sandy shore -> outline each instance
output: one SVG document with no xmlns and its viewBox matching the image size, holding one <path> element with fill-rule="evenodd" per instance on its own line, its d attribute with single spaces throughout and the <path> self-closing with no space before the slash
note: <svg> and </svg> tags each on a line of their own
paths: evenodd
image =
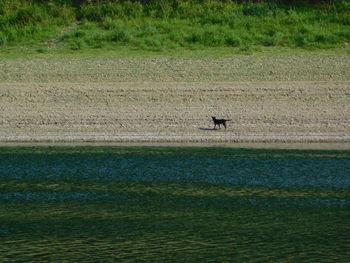
<svg viewBox="0 0 350 263">
<path fill-rule="evenodd" d="M 310 75 L 310 80 L 305 80 L 306 74 L 300 72 L 301 80 L 298 76 L 298 70 L 288 75 L 288 80 L 284 80 L 282 74 L 286 69 L 280 60 L 280 73 L 274 65 L 277 78 L 273 80 L 266 80 L 268 66 L 261 65 L 262 79 L 252 81 L 240 80 L 236 77 L 241 69 L 232 66 L 221 70 L 223 74 L 222 80 L 205 79 L 205 74 L 199 73 L 197 66 L 189 67 L 197 78 L 206 81 L 166 81 L 172 73 L 165 70 L 166 66 L 161 60 L 157 62 L 145 60 L 154 69 L 158 67 L 160 80 L 150 81 L 148 74 L 145 80 L 110 81 L 106 77 L 94 82 L 90 80 L 91 72 L 87 81 L 75 82 L 71 74 L 55 75 L 53 69 L 45 73 L 48 68 L 43 68 L 44 76 L 52 74 L 55 81 L 49 83 L 45 78 L 30 82 L 24 80 L 23 75 L 34 80 L 39 74 L 39 69 L 27 69 L 17 76 L 19 81 L 15 81 L 15 70 L 11 71 L 14 61 L 1 61 L 8 71 L 0 73 L 0 142 L 66 142 L 77 143 L 90 142 L 139 143 L 194 143 L 211 144 L 264 143 L 331 143 L 348 145 L 350 141 L 350 82 L 344 69 L 347 59 L 341 56 L 332 73 L 331 66 L 332 62 L 329 58 L 318 61 L 313 69 L 320 77 Z M 211 117 L 231 119 L 228 128 L 214 129 Z M 134 74 L 140 69 L 131 63 L 128 70 Z M 330 70 L 328 80 L 324 80 L 323 71 Z M 219 71 L 217 63 L 212 63 L 213 72 Z M 75 70 L 78 80 L 83 73 L 81 65 L 79 75 Z M 174 78 L 179 78 L 178 73 L 174 72 Z M 257 69 L 258 65 L 254 64 L 252 68 Z M 210 71 L 210 64 L 205 70 Z M 195 65 L 199 65 L 197 59 Z"/>
</svg>

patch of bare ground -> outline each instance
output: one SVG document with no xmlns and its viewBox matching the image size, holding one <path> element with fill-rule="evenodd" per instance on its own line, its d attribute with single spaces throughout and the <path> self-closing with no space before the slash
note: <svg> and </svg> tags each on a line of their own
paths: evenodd
<svg viewBox="0 0 350 263">
<path fill-rule="evenodd" d="M 69 82 L 4 82 L 0 83 L 0 142 L 35 141 L 55 141 L 82 142 L 86 141 L 141 142 L 201 142 L 205 143 L 216 142 L 350 142 L 350 81 L 344 75 L 339 80 L 317 81 L 261 81 L 165 81 L 165 76 L 161 81 L 107 82 L 89 81 L 90 76 L 84 82 L 76 83 L 68 77 Z M 232 119 L 227 129 L 214 130 L 211 116 Z"/>
<path fill-rule="evenodd" d="M 112 58 L 108 57 L 74 58 L 65 58 L 7 59 L 0 59 L 0 82 L 45 82 L 49 83 L 56 82 L 93 83 L 108 82 L 184 82 L 261 81 L 339 81 L 350 80 L 350 55 L 296 55 L 244 56 L 236 56 L 220 58 L 189 58 L 167 57 L 139 58 Z"/>
</svg>

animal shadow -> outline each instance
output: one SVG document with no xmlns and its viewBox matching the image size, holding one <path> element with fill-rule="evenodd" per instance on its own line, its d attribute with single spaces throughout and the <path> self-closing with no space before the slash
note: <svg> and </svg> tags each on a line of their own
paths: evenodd
<svg viewBox="0 0 350 263">
<path fill-rule="evenodd" d="M 199 130 L 210 131 L 217 130 L 214 128 L 206 128 L 200 127 Z"/>
</svg>

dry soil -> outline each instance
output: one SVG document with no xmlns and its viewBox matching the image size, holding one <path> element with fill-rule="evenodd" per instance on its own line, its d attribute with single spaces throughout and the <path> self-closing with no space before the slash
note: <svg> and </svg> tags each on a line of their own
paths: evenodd
<svg viewBox="0 0 350 263">
<path fill-rule="evenodd" d="M 205 143 L 224 142 L 338 142 L 350 143 L 350 55 L 317 55 L 303 56 L 240 56 L 216 59 L 212 58 L 135 58 L 115 59 L 111 58 L 37 59 L 0 59 L 0 142 L 32 142 L 36 141 L 59 142 L 107 142 L 201 142 Z M 214 130 L 211 117 L 231 119 L 227 129 Z"/>
</svg>

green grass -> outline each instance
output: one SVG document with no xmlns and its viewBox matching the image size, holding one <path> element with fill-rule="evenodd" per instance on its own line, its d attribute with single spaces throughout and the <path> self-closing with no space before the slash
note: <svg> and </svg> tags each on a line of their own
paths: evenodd
<svg viewBox="0 0 350 263">
<path fill-rule="evenodd" d="M 295 6 L 280 5 L 273 3 L 248 3 L 239 4 L 229 1 L 225 2 L 217 1 L 165 1 L 159 0 L 144 4 L 138 2 L 120 1 L 122 2 L 103 1 L 98 4 L 85 4 L 75 8 L 69 1 L 56 1 L 42 2 L 23 0 L 19 1 L 7 0 L 0 5 L 1 20 L 0 27 L 0 49 L 3 53 L 7 53 L 8 47 L 13 46 L 18 50 L 34 50 L 39 53 L 65 52 L 97 49 L 119 51 L 130 53 L 137 51 L 141 53 L 171 53 L 180 54 L 185 51 L 228 49 L 230 54 L 250 54 L 254 52 L 258 52 L 267 47 L 278 48 L 293 48 L 309 50 L 344 48 L 350 39 L 349 29 L 350 21 L 350 7 L 347 1 L 336 1 L 331 4 L 326 4 Z"/>
<path fill-rule="evenodd" d="M 350 197 L 348 173 L 350 166 L 350 151 L 278 150 L 182 147 L 0 147 L 0 235 L 2 242 L 0 249 L 0 262 L 184 262 L 348 262 L 350 258 L 349 247 L 349 211 Z"/>
<path fill-rule="evenodd" d="M 44 52 L 38 52 L 38 47 L 34 46 L 27 47 L 19 46 L 13 46 L 9 47 L 0 47 L 0 58 L 5 59 L 11 59 L 26 58 L 30 59 L 37 58 L 43 59 L 82 58 L 128 58 L 132 57 L 139 58 L 159 58 L 170 57 L 195 59 L 208 58 L 216 59 L 226 57 L 232 57 L 233 55 L 244 56 L 248 55 L 261 56 L 269 56 L 284 55 L 288 56 L 293 55 L 299 56 L 304 55 L 308 56 L 312 55 L 316 56 L 329 55 L 350 55 L 350 50 L 348 49 L 341 48 L 306 50 L 301 48 L 277 47 L 254 47 L 253 49 L 243 50 L 238 48 L 216 47 L 203 49 L 199 50 L 181 49 L 166 50 L 155 52 L 155 51 L 131 49 L 130 47 L 113 47 L 109 49 L 105 48 L 96 49 L 88 48 L 80 50 L 62 49 L 63 48 L 55 49 L 44 49 Z"/>
</svg>

